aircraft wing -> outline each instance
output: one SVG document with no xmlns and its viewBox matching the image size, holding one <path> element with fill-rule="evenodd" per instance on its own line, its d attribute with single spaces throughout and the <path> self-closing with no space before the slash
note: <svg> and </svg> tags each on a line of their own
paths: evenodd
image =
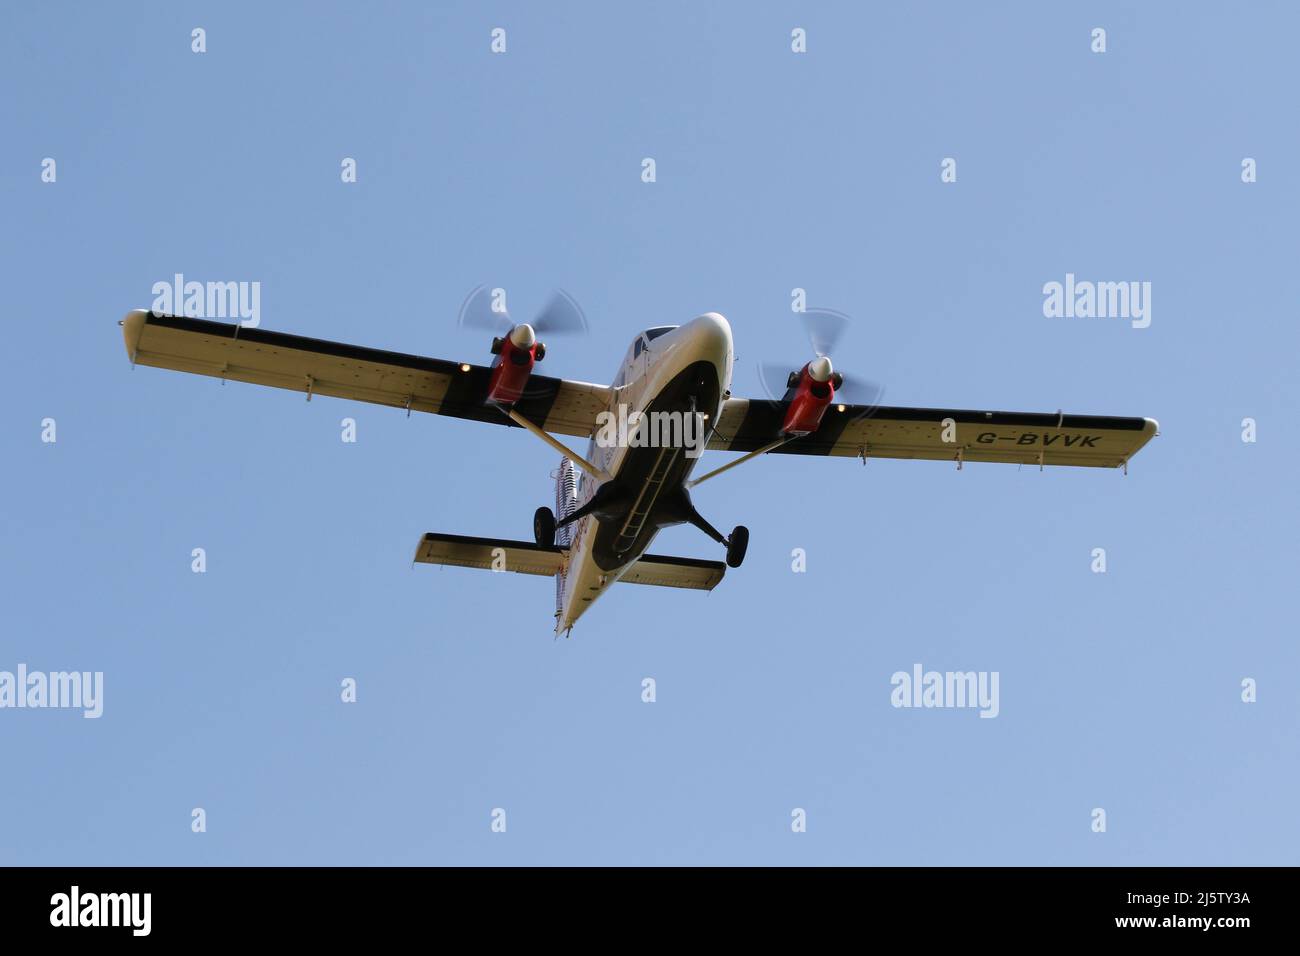
<svg viewBox="0 0 1300 956">
<path fill-rule="evenodd" d="M 1104 467 L 1122 467 L 1157 433 L 1158 423 L 1150 418 L 1085 416 L 1057 413 L 1024 413 L 968 410 L 830 405 L 817 431 L 775 448 L 772 453 L 879 458 L 1004 462 L 1008 463 Z M 785 404 L 764 400 L 728 399 L 706 448 L 742 452 L 752 452 L 779 438 Z"/>
<path fill-rule="evenodd" d="M 157 315 L 143 309 L 130 312 L 122 322 L 127 352 L 133 363 L 288 389 L 313 395 L 327 395 L 519 428 L 499 410 L 484 404 L 491 370 L 487 367 L 355 346 L 202 319 Z M 533 374 L 516 410 L 548 432 L 588 438 L 595 431 L 597 414 L 608 409 L 613 391 L 607 386 L 569 381 Z"/>
</svg>

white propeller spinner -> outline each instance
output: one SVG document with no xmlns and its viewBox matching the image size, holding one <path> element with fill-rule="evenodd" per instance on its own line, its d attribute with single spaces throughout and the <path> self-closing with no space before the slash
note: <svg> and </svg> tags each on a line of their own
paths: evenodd
<svg viewBox="0 0 1300 956">
<path fill-rule="evenodd" d="M 509 333 L 509 338 L 513 345 L 521 349 L 530 349 L 536 341 L 536 337 L 533 328 L 524 322 L 515 326 Z"/>
</svg>

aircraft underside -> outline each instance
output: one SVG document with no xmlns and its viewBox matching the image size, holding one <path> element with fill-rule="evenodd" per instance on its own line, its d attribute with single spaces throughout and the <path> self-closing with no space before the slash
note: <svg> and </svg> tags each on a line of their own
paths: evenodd
<svg viewBox="0 0 1300 956">
<path fill-rule="evenodd" d="M 732 397 L 733 348 L 730 325 L 717 313 L 706 313 L 683 325 L 650 328 L 636 335 L 611 385 L 552 378 L 534 373 L 547 351 L 537 334 L 586 321 L 570 298 L 559 293 L 530 326 L 483 306 L 478 315 L 500 333 L 491 339 L 489 366 L 374 349 L 201 319 L 134 310 L 120 322 L 130 362 L 295 391 L 356 401 L 522 429 L 563 455 L 557 476 L 556 507 L 536 510 L 532 541 L 429 532 L 419 540 L 415 561 L 546 576 L 556 579 L 556 632 L 565 632 L 615 582 L 711 591 L 745 556 L 749 532 L 741 525 L 725 537 L 696 511 L 690 489 L 765 454 L 945 461 L 961 469 L 968 461 L 1122 469 L 1159 429 L 1153 419 L 884 406 L 878 388 L 858 386 L 832 367 L 829 356 L 846 318 L 827 309 L 801 313 L 816 357 L 796 369 L 781 365 L 767 400 Z M 647 553 L 660 528 L 689 522 L 726 550 L 726 562 Z M 636 428 L 608 441 L 608 418 L 670 418 L 684 425 L 670 441 L 642 441 Z M 693 476 L 699 453 L 707 449 L 741 455 L 701 476 Z M 585 458 L 555 436 L 589 440 Z M 473 313 L 474 293 L 462 309 Z"/>
</svg>

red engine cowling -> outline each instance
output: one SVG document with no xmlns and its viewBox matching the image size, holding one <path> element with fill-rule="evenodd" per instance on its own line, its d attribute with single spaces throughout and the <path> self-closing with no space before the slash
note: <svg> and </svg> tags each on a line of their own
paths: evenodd
<svg viewBox="0 0 1300 956">
<path fill-rule="evenodd" d="M 784 418 L 782 428 L 783 433 L 796 436 L 806 435 L 816 431 L 827 409 L 834 400 L 835 390 L 841 380 L 840 376 L 832 370 L 829 359 L 822 357 L 807 364 L 797 373 L 792 373 L 790 384 L 795 390 Z"/>
<path fill-rule="evenodd" d="M 492 351 L 496 356 L 492 364 L 487 399 L 489 403 L 510 407 L 520 399 L 536 362 L 541 361 L 545 353 L 545 346 L 537 340 L 531 327 L 524 324 L 516 326 L 506 335 L 493 341 Z"/>
</svg>

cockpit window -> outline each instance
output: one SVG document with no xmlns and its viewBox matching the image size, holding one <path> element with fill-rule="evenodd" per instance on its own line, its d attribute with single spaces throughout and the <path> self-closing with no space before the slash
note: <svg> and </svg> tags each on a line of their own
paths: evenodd
<svg viewBox="0 0 1300 956">
<path fill-rule="evenodd" d="M 637 357 L 641 354 L 645 347 L 645 341 L 644 337 L 639 336 L 634 343 L 633 354 L 633 358 Z"/>
<path fill-rule="evenodd" d="M 645 337 L 649 340 L 653 340 L 677 328 L 676 326 L 668 326 L 666 327 L 658 327 L 649 329 L 644 332 Z"/>
</svg>

